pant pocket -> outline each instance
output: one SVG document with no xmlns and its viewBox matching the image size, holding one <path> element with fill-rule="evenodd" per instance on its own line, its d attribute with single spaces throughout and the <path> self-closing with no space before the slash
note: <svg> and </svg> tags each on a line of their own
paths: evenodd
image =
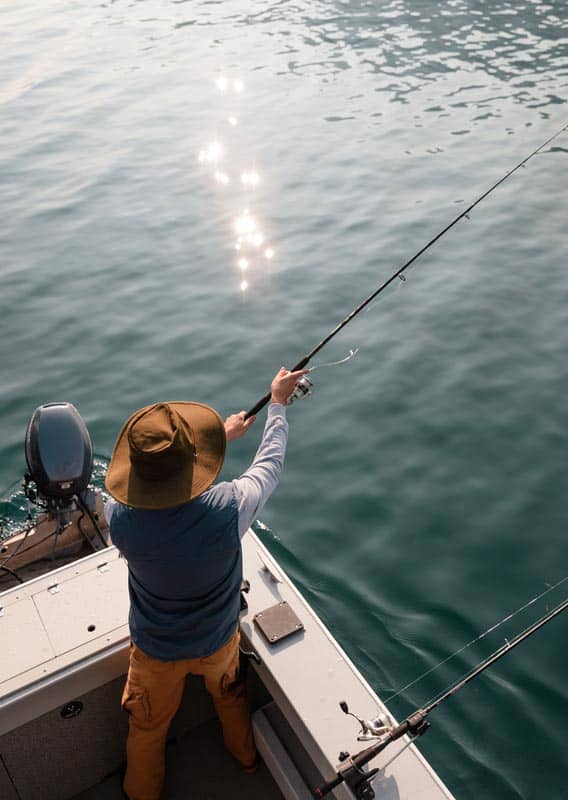
<svg viewBox="0 0 568 800">
<path fill-rule="evenodd" d="M 223 675 L 220 682 L 221 696 L 225 696 L 232 693 L 239 687 L 242 682 L 239 669 L 239 660 L 238 653 L 236 653 L 234 658 L 229 665 L 226 671 Z"/>
<path fill-rule="evenodd" d="M 151 709 L 147 690 L 126 689 L 123 695 L 121 703 L 122 707 L 134 720 L 142 723 L 151 721 Z"/>
</svg>

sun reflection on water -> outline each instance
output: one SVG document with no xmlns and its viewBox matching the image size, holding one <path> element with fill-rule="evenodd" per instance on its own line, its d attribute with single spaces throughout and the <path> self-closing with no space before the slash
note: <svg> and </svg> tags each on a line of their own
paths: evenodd
<svg viewBox="0 0 568 800">
<path fill-rule="evenodd" d="M 200 163 L 217 163 L 223 155 L 223 146 L 217 141 L 212 141 L 206 149 L 199 152 L 198 159 Z"/>
<path fill-rule="evenodd" d="M 231 136 L 236 136 L 233 132 L 237 125 L 242 128 L 235 106 L 243 102 L 241 97 L 237 100 L 234 95 L 244 95 L 245 83 L 239 78 L 219 74 L 215 80 L 215 87 L 222 96 L 222 104 L 230 103 L 232 107 L 223 109 L 222 123 L 227 136 L 227 141 L 222 143 L 216 135 L 209 144 L 199 151 L 197 160 L 209 173 L 214 182 L 224 193 L 234 210 L 230 212 L 230 226 L 235 237 L 233 246 L 237 254 L 235 265 L 241 276 L 239 286 L 241 293 L 245 293 L 249 287 L 249 281 L 241 279 L 245 270 L 249 277 L 274 257 L 274 251 L 261 227 L 258 213 L 252 213 L 249 207 L 256 190 L 261 182 L 261 176 L 256 167 L 245 164 L 239 169 L 231 145 Z M 219 161 L 226 161 L 230 163 L 230 171 L 219 170 Z"/>
<path fill-rule="evenodd" d="M 249 185 L 253 187 L 258 185 L 260 178 L 259 174 L 255 170 L 250 172 L 243 172 L 241 175 L 241 182 L 246 185 Z"/>
</svg>

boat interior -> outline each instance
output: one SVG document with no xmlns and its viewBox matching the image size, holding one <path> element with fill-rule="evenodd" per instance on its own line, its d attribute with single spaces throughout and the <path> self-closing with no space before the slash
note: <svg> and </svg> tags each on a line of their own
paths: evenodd
<svg viewBox="0 0 568 800">
<path fill-rule="evenodd" d="M 127 565 L 113 545 L 74 560 L 0 591 L 0 632 L 3 654 L 0 664 L 0 797 L 4 800 L 111 800 L 121 798 L 121 778 L 124 765 L 127 716 L 120 708 L 129 650 Z M 246 582 L 240 626 L 255 735 L 262 761 L 256 774 L 245 774 L 224 748 L 215 711 L 200 678 L 188 678 L 182 705 L 170 729 L 164 800 L 234 798 L 308 800 L 318 786 L 336 776 L 342 752 L 357 753 L 369 744 L 360 742 L 357 720 L 341 711 L 340 702 L 346 700 L 355 712 L 395 724 L 388 711 L 254 532 L 250 529 L 243 538 L 243 559 Z M 371 763 L 379 769 L 370 784 L 375 796 L 388 800 L 416 799 L 444 800 L 453 797 L 410 740 L 401 739 Z M 349 800 L 355 796 L 344 782 L 328 795 L 339 800 Z"/>
</svg>

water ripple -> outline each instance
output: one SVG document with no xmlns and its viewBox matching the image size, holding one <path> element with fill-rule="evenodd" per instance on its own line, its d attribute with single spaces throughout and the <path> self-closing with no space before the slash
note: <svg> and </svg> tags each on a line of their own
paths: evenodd
<svg viewBox="0 0 568 800">
<path fill-rule="evenodd" d="M 89 426 L 97 453 L 109 454 L 123 418 L 145 403 L 178 397 L 210 402 L 225 415 L 253 405 L 279 364 L 291 364 L 478 195 L 565 122 L 568 76 L 566 2 L 516 2 L 328 0 L 188 2 L 180 0 L 120 0 L 90 6 L 47 0 L 41 10 L 26 4 L 0 4 L 2 38 L 0 246 L 2 281 L 2 485 L 11 484 L 24 470 L 23 435 L 34 407 L 53 400 L 73 401 Z M 568 282 L 566 272 L 566 139 L 561 139 L 503 185 L 414 265 L 405 283 L 381 296 L 328 347 L 329 362 L 360 346 L 356 361 L 316 374 L 314 396 L 292 407 L 286 471 L 263 516 L 275 535 L 267 543 L 378 691 L 387 695 L 441 661 L 507 612 L 561 577 L 567 517 L 565 482 L 568 421 Z M 555 797 L 565 790 L 565 757 L 558 742 L 566 731 L 562 635 L 550 630 L 438 713 L 435 730 L 420 745 L 460 800 Z M 257 213 L 278 257 L 261 265 L 243 294 L 235 254 L 235 220 Z M 440 690 L 486 652 L 482 647 L 462 655 L 392 702 L 398 714 Z M 228 451 L 225 477 L 241 472 L 255 451 L 260 423 Z M 217 139 L 225 146 L 226 162 L 208 171 L 196 156 Z M 218 91 L 218 77 L 243 81 L 240 95 Z M 258 187 L 234 178 L 244 174 L 262 177 Z"/>
</svg>

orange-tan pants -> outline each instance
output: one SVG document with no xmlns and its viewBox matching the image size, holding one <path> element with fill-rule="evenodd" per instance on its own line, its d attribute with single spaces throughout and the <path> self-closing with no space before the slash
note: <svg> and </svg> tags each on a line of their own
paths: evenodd
<svg viewBox="0 0 568 800">
<path fill-rule="evenodd" d="M 166 738 L 170 724 L 181 702 L 186 674 L 204 675 L 206 687 L 212 697 L 222 728 L 226 747 L 243 766 L 251 766 L 257 758 L 249 709 L 244 686 L 238 676 L 240 636 L 238 632 L 223 647 L 208 657 L 166 662 L 152 658 L 144 653 L 135 645 L 131 644 L 129 672 L 122 698 L 122 706 L 129 714 L 129 731 L 127 741 L 127 766 L 123 789 L 131 800 L 159 800 L 164 780 Z"/>
</svg>

